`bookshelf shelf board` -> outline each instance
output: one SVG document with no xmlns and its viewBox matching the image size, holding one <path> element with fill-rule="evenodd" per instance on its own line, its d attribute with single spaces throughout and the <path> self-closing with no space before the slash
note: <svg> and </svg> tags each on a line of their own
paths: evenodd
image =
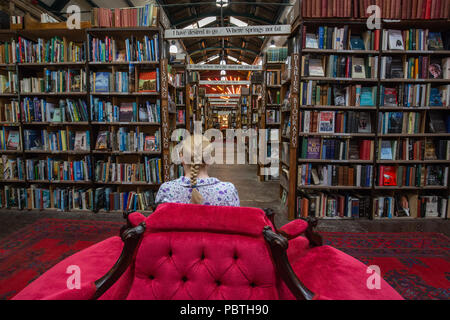
<svg viewBox="0 0 450 320">
<path fill-rule="evenodd" d="M 109 155 L 107 154 L 116 155 L 161 155 L 161 152 L 157 151 L 142 152 L 134 151 L 100 151 L 96 150 L 92 152 L 94 153 L 92 154 L 104 154 Z"/>
<path fill-rule="evenodd" d="M 378 55 L 379 52 L 375 50 L 347 50 L 327 49 L 316 49 L 306 48 L 302 50 L 303 53 L 307 53 L 328 54 L 342 54 L 349 55 L 347 54 L 354 55 Z"/>
<path fill-rule="evenodd" d="M 56 151 L 38 150 L 25 150 L 24 153 L 29 154 L 36 154 L 40 153 L 43 154 L 62 155 L 85 155 L 90 154 L 90 151 L 81 150 L 79 151 Z"/>
<path fill-rule="evenodd" d="M 89 33 L 93 34 L 98 33 L 98 34 L 109 33 L 124 33 L 128 35 L 128 34 L 136 32 L 145 33 L 155 33 L 160 31 L 158 27 L 110 27 L 106 28 L 90 28 L 86 30 Z"/>
<path fill-rule="evenodd" d="M 10 122 L 2 121 L 1 123 L 0 121 L 0 126 L 11 127 L 15 127 L 20 126 L 20 123 L 16 122 Z"/>
<path fill-rule="evenodd" d="M 450 111 L 450 107 L 429 106 L 419 107 L 407 107 L 397 106 L 399 107 L 393 106 L 383 106 L 379 108 L 381 112 L 382 111 L 407 111 L 411 112 L 420 111 L 435 110 Z"/>
<path fill-rule="evenodd" d="M 159 184 L 151 183 L 139 181 L 137 182 L 109 182 L 95 181 L 94 184 L 101 185 L 121 185 L 140 186 L 149 186 L 156 187 L 161 185 Z"/>
<path fill-rule="evenodd" d="M 368 21 L 364 19 L 342 18 L 302 18 L 302 22 L 307 25 L 314 25 L 318 24 L 331 25 L 347 25 L 345 24 L 354 25 L 365 25 Z"/>
<path fill-rule="evenodd" d="M 292 111 L 289 109 L 281 109 L 281 112 L 284 113 L 289 113 Z"/>
<path fill-rule="evenodd" d="M 0 93 L 0 97 L 17 97 L 18 95 L 18 93 Z"/>
<path fill-rule="evenodd" d="M 21 67 L 41 67 L 54 66 L 58 67 L 71 66 L 79 66 L 81 67 L 85 65 L 87 63 L 85 62 L 34 62 L 32 63 L 18 63 L 18 66 Z"/>
<path fill-rule="evenodd" d="M 267 104 L 266 107 L 271 108 L 277 108 L 281 107 L 281 104 Z"/>
<path fill-rule="evenodd" d="M 266 64 L 266 66 L 270 67 L 268 68 L 275 66 L 280 66 L 285 64 L 285 61 L 267 61 Z"/>
<path fill-rule="evenodd" d="M 388 138 L 415 137 L 421 138 L 422 136 L 423 138 L 430 137 L 450 137 L 450 133 L 420 133 L 416 134 L 379 134 L 379 137 L 383 138 Z"/>
<path fill-rule="evenodd" d="M 19 154 L 24 152 L 21 150 L 1 150 L 0 148 L 0 154 Z"/>
<path fill-rule="evenodd" d="M 0 67 L 5 68 L 11 68 L 16 66 L 16 64 L 0 63 Z"/>
<path fill-rule="evenodd" d="M 322 110 L 352 110 L 371 111 L 377 111 L 376 107 L 374 106 L 343 106 L 323 105 L 317 105 L 313 106 L 305 105 L 304 106 L 300 106 L 300 109 L 311 110 L 321 109 Z"/>
<path fill-rule="evenodd" d="M 375 134 L 365 133 L 300 133 L 299 136 L 311 136 L 330 137 L 341 137 L 345 138 L 360 137 L 375 137 Z"/>
<path fill-rule="evenodd" d="M 450 84 L 450 79 L 401 79 L 395 78 L 397 79 L 380 79 L 381 83 L 446 83 Z"/>
<path fill-rule="evenodd" d="M 28 180 L 29 183 L 36 184 L 57 184 L 61 185 L 68 184 L 85 185 L 89 185 L 93 183 L 90 181 L 58 181 L 40 180 Z"/>
<path fill-rule="evenodd" d="M 290 137 L 285 135 L 282 135 L 282 139 L 290 140 Z"/>
<path fill-rule="evenodd" d="M 159 92 L 131 92 L 133 93 L 125 92 L 91 92 L 91 95 L 94 96 L 159 96 Z"/>
<path fill-rule="evenodd" d="M 426 164 L 448 164 L 450 161 L 450 160 L 377 160 L 377 163 L 380 164 Z"/>
<path fill-rule="evenodd" d="M 299 164 L 300 163 L 315 163 L 334 164 L 345 164 L 349 163 L 354 164 L 373 164 L 373 160 L 337 160 L 317 159 L 301 159 L 302 158 L 298 159 Z"/>
<path fill-rule="evenodd" d="M 0 180 L 0 183 L 5 184 L 11 183 L 14 184 L 26 183 L 26 181 L 24 180 L 16 180 L 12 179 L 14 180 Z"/>
<path fill-rule="evenodd" d="M 267 126 L 279 126 L 282 124 L 279 122 L 275 122 L 277 123 L 266 123 Z"/>
<path fill-rule="evenodd" d="M 384 55 L 400 54 L 401 55 L 450 55 L 450 50 L 384 50 L 381 52 L 383 56 Z"/>
<path fill-rule="evenodd" d="M 279 85 L 267 85 L 267 89 L 280 89 L 282 87 L 281 84 Z"/>
<path fill-rule="evenodd" d="M 309 186 L 299 186 L 298 189 L 300 192 L 302 189 L 309 190 L 315 190 L 313 189 L 322 190 L 371 190 L 372 188 L 373 187 L 368 187 L 348 186 L 324 186 L 316 185 L 313 185 Z"/>
<path fill-rule="evenodd" d="M 375 186 L 375 189 L 378 190 L 446 190 L 449 188 L 445 186 L 424 186 L 420 187 L 416 186 Z"/>
<path fill-rule="evenodd" d="M 87 92 L 21 92 L 20 95 L 25 96 L 69 96 L 86 96 L 87 94 Z"/>
<path fill-rule="evenodd" d="M 318 77 L 306 76 L 302 76 L 300 80 L 313 81 L 336 82 L 358 82 L 373 83 L 377 83 L 379 79 L 373 78 L 349 78 L 329 77 Z"/>
<path fill-rule="evenodd" d="M 122 65 L 126 66 L 131 65 L 150 65 L 159 66 L 159 62 L 155 61 L 118 61 L 104 62 L 100 62 L 94 61 L 87 63 L 91 66 L 111 66 L 115 65 L 118 66 Z"/>
<path fill-rule="evenodd" d="M 89 125 L 89 122 L 23 122 L 23 124 L 24 126 L 29 125 L 39 125 L 56 127 L 63 126 L 84 126 Z"/>
<path fill-rule="evenodd" d="M 114 126 L 160 126 L 160 123 L 148 122 L 92 122 L 93 125 Z"/>
</svg>

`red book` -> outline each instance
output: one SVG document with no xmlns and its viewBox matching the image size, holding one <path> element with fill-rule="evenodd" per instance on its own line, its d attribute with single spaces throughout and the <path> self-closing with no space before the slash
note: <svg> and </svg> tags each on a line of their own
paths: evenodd
<svg viewBox="0 0 450 320">
<path fill-rule="evenodd" d="M 427 1 L 426 6 L 425 19 L 430 19 L 431 15 L 431 0 L 425 0 Z"/>
<path fill-rule="evenodd" d="M 322 0 L 322 8 L 321 10 L 322 14 L 321 16 L 323 17 L 327 17 L 327 0 Z"/>
<path fill-rule="evenodd" d="M 441 5 L 441 0 L 436 0 L 436 4 L 435 19 L 440 19 L 441 17 L 442 10 Z"/>
<path fill-rule="evenodd" d="M 395 2 L 395 0 L 391 0 L 390 5 L 390 16 L 391 20 L 393 18 L 395 18 L 396 0 Z"/>
<path fill-rule="evenodd" d="M 333 2 L 336 0 L 331 0 L 328 2 L 327 9 L 327 17 L 331 18 L 332 16 L 333 18 Z"/>
<path fill-rule="evenodd" d="M 337 17 L 337 1 L 339 0 L 334 0 L 333 3 L 333 15 L 331 16 L 336 17 Z"/>
<path fill-rule="evenodd" d="M 374 35 L 374 50 L 378 51 L 379 49 L 380 34 L 380 30 L 375 30 Z"/>
<path fill-rule="evenodd" d="M 430 19 L 435 19 L 435 14 L 436 10 L 435 12 L 436 8 L 435 10 L 436 4 L 436 0 L 431 0 L 431 6 Z"/>
<path fill-rule="evenodd" d="M 420 18 L 421 19 L 425 19 L 426 11 L 427 4 L 427 0 L 423 0 L 422 3 L 422 8 L 420 16 L 419 14 Z"/>
<path fill-rule="evenodd" d="M 444 0 L 445 2 L 443 13 L 444 14 L 443 18 L 450 18 L 450 0 Z"/>
<path fill-rule="evenodd" d="M 316 3 L 315 4 L 316 8 L 316 17 L 321 17 L 321 2 L 318 0 L 312 2 Z"/>
<path fill-rule="evenodd" d="M 306 5 L 307 9 L 306 7 L 307 13 L 307 17 L 310 17 L 308 18 L 312 17 L 312 4 L 311 0 L 306 0 Z"/>
</svg>

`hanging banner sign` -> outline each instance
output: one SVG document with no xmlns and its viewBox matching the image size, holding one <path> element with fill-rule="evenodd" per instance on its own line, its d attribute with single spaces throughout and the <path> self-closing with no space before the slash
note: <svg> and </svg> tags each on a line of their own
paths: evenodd
<svg viewBox="0 0 450 320">
<path fill-rule="evenodd" d="M 206 64 L 190 64 L 188 65 L 187 66 L 187 70 L 192 70 L 207 71 L 205 70 L 219 71 L 223 70 L 230 71 L 260 71 L 264 70 L 262 65 L 234 65 Z"/>
<path fill-rule="evenodd" d="M 239 99 L 210 99 L 208 100 L 212 103 L 221 102 L 231 102 L 235 103 L 239 102 Z"/>
<path fill-rule="evenodd" d="M 199 85 L 250 85 L 250 81 L 222 81 L 218 80 L 214 81 L 199 81 Z"/>
<path fill-rule="evenodd" d="M 229 102 L 223 101 L 225 102 L 212 102 L 211 105 L 229 105 L 233 106 L 237 105 L 237 102 L 233 103 L 234 102 Z"/>
<path fill-rule="evenodd" d="M 165 31 L 165 39 L 168 40 L 173 39 L 207 37 L 231 37 L 254 36 L 291 35 L 291 25 L 262 25 L 260 26 L 230 27 L 203 28 L 187 29 L 170 29 Z"/>
<path fill-rule="evenodd" d="M 240 94 L 230 94 L 224 93 L 220 94 L 222 93 L 219 93 L 215 94 L 206 94 L 206 97 L 239 97 L 242 95 Z"/>
</svg>

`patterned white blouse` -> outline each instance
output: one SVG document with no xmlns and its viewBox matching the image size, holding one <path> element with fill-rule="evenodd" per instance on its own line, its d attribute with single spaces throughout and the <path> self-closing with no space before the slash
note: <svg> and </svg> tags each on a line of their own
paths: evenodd
<svg viewBox="0 0 450 320">
<path fill-rule="evenodd" d="M 233 183 L 223 182 L 215 178 L 198 179 L 196 188 L 204 198 L 204 205 L 219 206 L 227 206 L 240 207 L 240 202 L 238 193 Z M 189 178 L 183 176 L 176 180 L 164 183 L 160 188 L 157 194 L 155 201 L 157 205 L 164 203 L 180 203 L 189 204 L 191 200 L 192 189 Z"/>
</svg>

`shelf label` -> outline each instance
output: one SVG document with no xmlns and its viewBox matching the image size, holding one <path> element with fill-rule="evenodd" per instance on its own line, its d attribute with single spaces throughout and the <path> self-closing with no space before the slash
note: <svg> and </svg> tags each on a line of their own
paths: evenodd
<svg viewBox="0 0 450 320">
<path fill-rule="evenodd" d="M 230 27 L 201 28 L 189 29 L 171 29 L 165 30 L 165 39 L 167 40 L 174 39 L 206 37 L 232 37 L 255 36 L 289 35 L 291 32 L 291 25 L 262 25 L 260 26 Z"/>
<path fill-rule="evenodd" d="M 298 146 L 298 137 L 299 107 L 300 75 L 300 58 L 299 54 L 293 54 L 292 58 L 293 64 L 292 62 L 291 77 L 291 134 L 290 132 L 291 140 L 291 147 L 296 149 Z"/>
<path fill-rule="evenodd" d="M 215 80 L 209 81 L 203 80 L 205 81 L 199 81 L 199 85 L 250 85 L 250 81 L 227 81 Z"/>
<path fill-rule="evenodd" d="M 191 64 L 187 65 L 187 70 L 198 70 L 202 71 L 207 70 L 219 71 L 223 70 L 230 71 L 262 71 L 263 69 L 262 65 L 233 65 L 207 64 Z"/>
</svg>

